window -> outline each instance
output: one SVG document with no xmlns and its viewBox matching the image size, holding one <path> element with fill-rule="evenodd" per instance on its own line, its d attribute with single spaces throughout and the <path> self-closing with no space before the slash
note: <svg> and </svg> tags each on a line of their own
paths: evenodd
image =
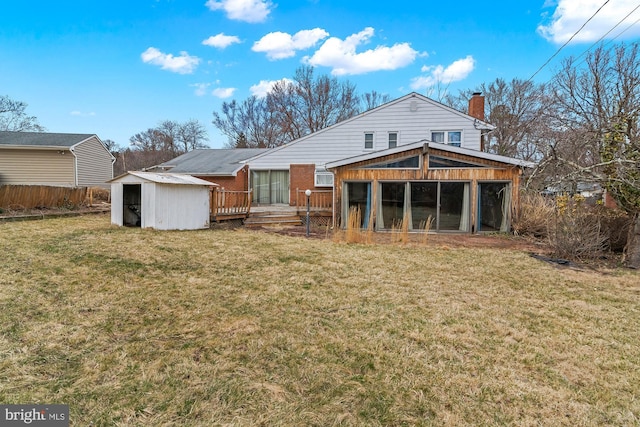
<svg viewBox="0 0 640 427">
<path fill-rule="evenodd" d="M 418 169 L 420 166 L 420 156 L 415 156 L 388 162 L 371 164 L 364 167 L 364 169 L 390 169 L 399 168 L 406 169 L 404 168 Z"/>
<path fill-rule="evenodd" d="M 440 143 L 448 144 L 453 146 L 460 147 L 461 145 L 461 131 L 435 131 L 431 133 L 431 141 L 435 142 Z"/>
<path fill-rule="evenodd" d="M 364 148 L 367 149 L 373 149 L 373 133 L 365 133 L 365 143 Z"/>
<path fill-rule="evenodd" d="M 393 148 L 397 147 L 398 136 L 397 132 L 390 132 L 388 135 L 388 148 Z"/>
<path fill-rule="evenodd" d="M 326 171 L 315 171 L 315 183 L 314 183 L 316 187 L 332 187 L 334 182 L 333 177 L 334 179 L 333 173 Z"/>
</svg>

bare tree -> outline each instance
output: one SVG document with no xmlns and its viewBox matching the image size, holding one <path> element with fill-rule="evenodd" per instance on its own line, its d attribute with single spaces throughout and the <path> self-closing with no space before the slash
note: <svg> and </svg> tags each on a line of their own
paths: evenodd
<svg viewBox="0 0 640 427">
<path fill-rule="evenodd" d="M 386 94 L 381 94 L 374 90 L 363 94 L 361 98 L 361 102 L 362 106 L 361 111 L 367 111 L 374 108 L 391 101 L 390 95 Z"/>
<path fill-rule="evenodd" d="M 200 148 L 206 148 L 207 146 L 205 142 L 208 136 L 206 130 L 202 124 L 194 119 L 188 121 L 179 125 L 176 133 L 177 141 L 180 145 L 180 149 L 185 152 Z"/>
<path fill-rule="evenodd" d="M 550 169 L 555 170 L 558 181 L 592 180 L 601 183 L 633 220 L 634 225 L 630 228 L 625 251 L 625 262 L 629 267 L 640 268 L 640 78 L 640 44 L 634 43 L 630 45 L 621 44 L 611 49 L 600 47 L 587 55 L 584 64 L 573 58 L 566 59 L 552 82 L 555 117 L 553 127 L 556 137 L 548 149 L 545 159 L 539 164 L 538 174 Z"/>
<path fill-rule="evenodd" d="M 461 111 L 467 111 L 469 98 L 476 92 L 482 93 L 485 98 L 485 119 L 497 128 L 488 135 L 485 150 L 492 153 L 532 161 L 541 159 L 543 153 L 545 137 L 545 122 L 548 118 L 548 112 L 549 104 L 545 86 L 515 78 L 509 82 L 499 78 L 488 84 L 484 83 L 472 90 L 461 91 L 458 96 L 449 96 L 445 98 L 445 103 Z"/>
<path fill-rule="evenodd" d="M 241 103 L 234 101 L 223 103 L 221 113 L 214 112 L 213 124 L 229 138 L 228 147 L 275 147 L 327 127 L 358 114 L 360 99 L 355 90 L 355 86 L 348 82 L 340 82 L 336 79 L 323 74 L 315 78 L 313 67 L 304 66 L 297 69 L 293 81 L 283 80 L 275 84 L 265 98 L 250 97 Z"/>
<path fill-rule="evenodd" d="M 280 145 L 285 142 L 281 137 L 277 129 L 273 116 L 267 108 L 266 103 L 266 99 L 252 96 L 240 103 L 234 100 L 230 102 L 224 102 L 222 106 L 222 113 L 213 112 L 213 123 L 221 132 L 227 136 L 229 140 L 227 144 L 227 148 L 261 148 L 274 147 Z"/>
<path fill-rule="evenodd" d="M 175 121 L 165 120 L 160 122 L 158 126 L 136 134 L 130 138 L 131 149 L 121 151 L 120 155 L 127 161 L 129 170 L 134 170 L 153 166 L 164 162 L 193 149 L 206 147 L 205 140 L 207 133 L 203 126 L 196 120 L 192 120 L 182 123 Z"/>
<path fill-rule="evenodd" d="M 23 102 L 14 100 L 7 96 L 0 96 L 0 130 L 7 131 L 29 131 L 40 132 L 45 131 L 45 128 L 40 125 L 36 117 L 28 115 L 25 111 L 27 107 L 27 104 Z"/>
</svg>

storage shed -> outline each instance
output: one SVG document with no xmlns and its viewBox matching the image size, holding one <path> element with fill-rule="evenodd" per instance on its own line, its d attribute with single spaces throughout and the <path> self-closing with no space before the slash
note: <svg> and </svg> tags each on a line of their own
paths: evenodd
<svg viewBox="0 0 640 427">
<path fill-rule="evenodd" d="M 210 191 L 216 184 L 186 174 L 142 172 L 131 171 L 110 181 L 111 185 L 111 222 L 116 225 L 158 229 L 159 230 L 183 230 L 208 228 L 210 224 Z"/>
</svg>

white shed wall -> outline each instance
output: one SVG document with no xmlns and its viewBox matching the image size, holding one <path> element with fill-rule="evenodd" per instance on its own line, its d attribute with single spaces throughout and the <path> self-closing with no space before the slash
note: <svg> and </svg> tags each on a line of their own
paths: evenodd
<svg viewBox="0 0 640 427">
<path fill-rule="evenodd" d="M 122 226 L 124 225 L 123 218 L 123 185 L 121 182 L 111 183 L 111 190 L 110 194 L 111 202 L 111 223 L 115 225 Z"/>
<path fill-rule="evenodd" d="M 474 119 L 438 103 L 419 97 L 406 97 L 326 129 L 311 135 L 290 145 L 279 148 L 248 163 L 253 170 L 268 169 L 288 169 L 290 164 L 305 164 L 314 163 L 318 165 L 388 148 L 388 132 L 398 132 L 398 146 L 431 138 L 431 131 L 462 131 L 461 147 L 480 150 L 481 130 L 474 127 Z M 364 150 L 364 136 L 366 132 L 374 133 L 374 147 L 370 150 Z"/>
<path fill-rule="evenodd" d="M 156 203 L 154 211 L 156 212 L 155 223 L 154 228 L 163 230 L 178 229 L 199 229 L 208 228 L 210 220 L 209 201 L 209 188 L 198 186 L 158 185 L 156 189 L 155 199 Z"/>
</svg>

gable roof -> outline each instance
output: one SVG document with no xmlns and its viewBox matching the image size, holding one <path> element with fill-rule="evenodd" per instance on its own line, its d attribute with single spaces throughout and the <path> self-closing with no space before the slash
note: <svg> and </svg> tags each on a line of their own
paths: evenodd
<svg viewBox="0 0 640 427">
<path fill-rule="evenodd" d="M 0 131 L 0 148 L 24 148 L 47 149 L 70 149 L 94 136 L 98 137 L 94 134 L 49 133 L 45 132 L 26 132 Z"/>
<path fill-rule="evenodd" d="M 115 182 L 120 181 L 129 176 L 134 176 L 146 181 L 163 184 L 186 185 L 213 186 L 216 187 L 219 185 L 214 183 L 197 178 L 186 174 L 145 172 L 139 171 L 130 171 L 107 182 Z"/>
<path fill-rule="evenodd" d="M 414 150 L 422 147 L 425 152 L 430 148 L 437 149 L 443 151 L 460 154 L 481 159 L 494 161 L 521 167 L 534 167 L 535 163 L 513 158 L 455 146 L 424 140 L 389 149 L 381 150 L 352 157 L 325 164 L 325 168 L 330 169 L 359 162 L 378 158 L 393 154 Z"/>
<path fill-rule="evenodd" d="M 408 99 L 414 98 L 438 107 L 443 109 L 451 113 L 474 122 L 474 126 L 478 129 L 494 130 L 495 126 L 480 120 L 474 117 L 443 104 L 416 92 L 411 93 L 366 111 L 350 118 L 337 123 L 289 142 L 278 147 L 268 150 L 268 152 L 262 153 L 244 161 L 247 162 L 257 159 L 267 154 L 271 154 L 283 149 L 287 148 L 305 141 L 310 138 L 357 120 L 365 116 L 399 103 L 406 101 Z"/>
<path fill-rule="evenodd" d="M 185 173 L 203 176 L 234 176 L 244 165 L 243 161 L 256 156 L 264 152 L 269 151 L 269 149 L 196 149 L 156 166 L 156 168 L 169 170 L 173 173 Z"/>
</svg>

